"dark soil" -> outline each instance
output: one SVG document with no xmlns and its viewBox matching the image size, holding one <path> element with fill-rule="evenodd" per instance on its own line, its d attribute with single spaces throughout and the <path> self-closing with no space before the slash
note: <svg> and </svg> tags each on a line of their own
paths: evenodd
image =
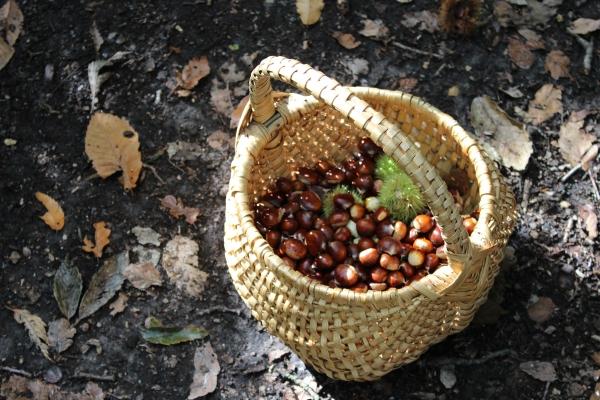
<svg viewBox="0 0 600 400">
<path fill-rule="evenodd" d="M 600 299 L 598 295 L 598 242 L 588 241 L 579 221 L 575 223 L 566 244 L 561 241 L 569 218 L 577 214 L 577 205 L 595 202 L 588 177 L 578 172 L 564 184 L 559 181 L 568 169 L 553 142 L 570 111 L 600 108 L 598 51 L 588 76 L 582 72 L 583 49 L 566 30 L 567 23 L 577 17 L 600 18 L 600 5 L 594 1 L 565 1 L 555 18 L 545 28 L 537 27 L 546 42 L 546 50 L 535 50 L 537 59 L 529 71 L 515 67 L 505 53 L 508 37 L 516 34 L 516 28 L 501 28 L 491 13 L 493 2 L 486 0 L 480 29 L 468 38 L 404 28 L 399 22 L 404 12 L 437 8 L 436 2 L 350 2 L 350 13 L 343 15 L 328 1 L 319 23 L 307 28 L 300 25 L 293 2 L 226 1 L 138 2 L 117 1 L 70 2 L 20 0 L 25 26 L 12 61 L 0 72 L 0 137 L 17 139 L 16 146 L 0 145 L 0 202 L 4 209 L 0 218 L 0 305 L 27 309 L 49 322 L 62 316 L 52 295 L 52 278 L 62 259 L 69 256 L 87 283 L 101 262 L 81 250 L 82 237 L 93 235 L 93 222 L 108 221 L 113 233 L 104 258 L 137 245 L 131 229 L 136 226 L 152 227 L 162 235 L 164 243 L 179 233 L 200 243 L 201 268 L 211 275 L 202 299 L 187 297 L 166 280 L 164 286 L 144 292 L 125 284 L 122 291 L 130 297 L 126 310 L 112 318 L 107 305 L 86 320 L 88 331 L 79 324 L 72 348 L 54 358 L 64 377 L 58 384 L 67 391 L 81 391 L 88 379 L 73 378 L 81 372 L 115 376 L 113 381 L 98 381 L 109 399 L 186 399 L 192 379 L 195 342 L 165 348 L 144 343 L 138 331 L 150 314 L 172 325 L 196 324 L 207 328 L 221 367 L 217 388 L 207 399 L 308 398 L 356 399 L 542 399 L 589 398 L 600 374 L 590 355 L 600 348 Z M 537 128 L 529 128 L 535 150 L 524 173 L 503 170 L 516 193 L 522 214 L 510 244 L 516 256 L 508 258 L 489 301 L 469 328 L 430 349 L 419 361 L 400 369 L 373 383 L 336 382 L 310 370 L 292 353 L 270 363 L 267 354 L 284 346 L 262 330 L 236 294 L 226 269 L 222 242 L 226 188 L 233 149 L 216 150 L 207 144 L 207 136 L 219 129 L 229 132 L 229 119 L 213 111 L 210 101 L 211 82 L 224 62 L 233 61 L 248 78 L 251 68 L 242 61 L 242 55 L 258 52 L 254 65 L 267 55 L 282 55 L 303 60 L 344 83 L 396 89 L 400 77 L 418 78 L 414 93 L 447 112 L 469 129 L 468 112 L 472 98 L 487 93 L 512 115 L 515 106 L 524 109 L 539 87 L 554 80 L 544 70 L 544 57 L 550 49 L 561 49 L 571 60 L 571 79 L 562 79 L 564 113 Z M 139 133 L 144 161 L 154 166 L 164 185 L 146 168 L 135 191 L 125 193 L 116 176 L 98 180 L 85 154 L 83 140 L 91 112 L 87 65 L 97 59 L 106 59 L 118 51 L 131 51 L 130 60 L 114 67 L 99 96 L 98 109 L 127 118 Z M 25 370 L 40 379 L 52 364 L 43 357 L 8 309 L 0 308 L 0 366 Z M 335 30 L 357 34 L 365 17 L 384 20 L 395 40 L 431 52 L 446 52 L 442 61 L 361 37 L 362 45 L 355 50 L 342 49 L 330 35 Z M 165 81 L 192 57 L 206 55 L 213 71 L 185 99 L 170 94 Z M 37 190 L 50 194 L 62 204 L 67 220 L 64 230 L 54 233 L 38 217 L 44 211 L 33 195 Z M 186 205 L 201 207 L 203 215 L 195 225 L 175 220 L 159 207 L 159 199 L 168 193 L 181 198 Z M 174 163 L 160 150 L 177 139 L 202 145 L 202 154 L 194 160 Z M 528 360 L 552 362 L 559 378 L 548 385 L 524 373 L 518 365 Z M 551 320 L 537 325 L 526 312 L 535 296 L 548 296 L 558 307 Z M 358 57 L 369 60 L 369 72 L 354 78 L 343 65 L 346 60 Z M 439 378 L 442 363 L 452 366 L 458 381 L 452 389 L 445 389 Z M 97 55 L 90 32 L 93 20 L 106 41 Z M 100 340 L 101 355 L 92 349 L 83 354 L 80 347 L 90 339 Z M 499 90 L 517 85 L 525 96 L 515 100 Z M 448 97 L 448 87 L 459 85 L 460 96 Z M 50 81 L 43 76 L 50 64 L 55 70 Z M 532 184 L 522 203 L 526 179 Z M 22 257 L 15 263 L 9 258 L 14 251 Z M 572 204 L 566 209 L 559 205 L 563 200 Z M 11 373 L 1 370 L 3 382 Z M 245 94 L 237 92 L 233 105 Z"/>
</svg>

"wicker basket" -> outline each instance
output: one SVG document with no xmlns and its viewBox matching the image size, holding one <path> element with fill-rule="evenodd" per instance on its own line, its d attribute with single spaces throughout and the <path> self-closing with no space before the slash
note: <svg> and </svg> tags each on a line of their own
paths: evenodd
<svg viewBox="0 0 600 400">
<path fill-rule="evenodd" d="M 337 379 L 363 381 L 374 380 L 402 365 L 416 360 L 428 347 L 465 328 L 484 301 L 498 271 L 504 247 L 516 221 L 515 200 L 495 166 L 473 138 L 460 127 L 455 120 L 419 99 L 406 93 L 368 88 L 347 88 L 301 62 L 279 57 L 266 58 L 254 71 L 250 79 L 250 105 L 243 114 L 240 123 L 226 207 L 225 238 L 226 259 L 234 285 L 254 316 L 272 334 L 280 338 L 302 359 L 324 374 Z M 330 288 L 292 270 L 273 251 L 254 226 L 252 205 L 279 176 L 287 176 L 301 165 L 313 165 L 319 158 L 339 163 L 350 155 L 359 137 L 368 136 L 398 163 L 420 187 L 428 205 L 442 228 L 448 251 L 449 264 L 405 288 L 359 293 L 346 289 Z M 470 190 L 464 194 L 466 209 L 480 208 L 480 214 L 475 232 L 469 237 L 463 227 L 461 216 L 443 178 L 455 169 L 463 170 L 469 178 Z M 275 105 L 270 78 L 278 79 L 305 92 L 308 96 L 295 95 L 279 96 Z"/>
</svg>

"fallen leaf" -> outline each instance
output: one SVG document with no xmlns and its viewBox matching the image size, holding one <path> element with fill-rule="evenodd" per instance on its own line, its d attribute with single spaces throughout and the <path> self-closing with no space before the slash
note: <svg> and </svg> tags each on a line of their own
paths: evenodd
<svg viewBox="0 0 600 400">
<path fill-rule="evenodd" d="M 183 328 L 175 327 L 165 327 L 157 319 L 153 319 L 150 327 L 141 329 L 142 338 L 146 341 L 153 344 L 158 344 L 168 346 L 195 340 L 201 339 L 207 336 L 208 332 L 203 328 L 193 325 L 189 325 Z"/>
<path fill-rule="evenodd" d="M 591 357 L 594 362 L 597 366 L 600 366 L 600 351 L 598 352 L 594 352 Z"/>
<path fill-rule="evenodd" d="M 100 73 L 104 68 L 112 66 L 126 58 L 126 56 L 130 54 L 130 52 L 123 52 L 119 51 L 107 60 L 95 60 L 88 65 L 88 79 L 90 87 L 91 101 L 91 111 L 94 111 L 98 102 L 98 96 L 101 86 L 107 81 L 111 74 L 110 72 Z"/>
<path fill-rule="evenodd" d="M 106 227 L 106 222 L 102 221 L 94 223 L 95 235 L 95 244 L 92 242 L 85 235 L 83 240 L 84 244 L 82 247 L 83 251 L 93 253 L 99 259 L 102 255 L 102 251 L 110 242 L 109 238 L 111 230 Z"/>
<path fill-rule="evenodd" d="M 96 384 L 92 382 L 88 382 L 83 392 L 77 393 L 63 391 L 56 385 L 46 383 L 38 379 L 29 379 L 16 375 L 11 375 L 9 379 L 4 382 L 0 385 L 0 395 L 7 400 L 22 400 L 26 399 L 45 400 L 105 400 L 104 394 L 101 388 Z"/>
<path fill-rule="evenodd" d="M 76 329 L 70 325 L 69 321 L 64 318 L 60 318 L 62 319 L 55 320 L 49 323 L 48 328 L 48 343 L 51 349 L 57 353 L 61 353 L 67 350 L 73 343 L 72 339 L 76 333 Z"/>
<path fill-rule="evenodd" d="M 500 89 L 500 90 L 508 95 L 513 98 L 521 98 L 523 97 L 523 93 L 516 87 L 511 87 L 507 89 Z"/>
<path fill-rule="evenodd" d="M 247 77 L 243 71 L 238 71 L 235 62 L 225 62 L 219 69 L 219 74 L 223 81 L 227 83 L 234 83 L 239 82 L 245 79 Z"/>
<path fill-rule="evenodd" d="M 231 101 L 231 92 L 229 88 L 221 88 L 217 80 L 214 78 L 211 90 L 211 104 L 216 111 L 221 114 L 225 116 L 230 116 L 233 110 L 233 107 Z"/>
<path fill-rule="evenodd" d="M 319 21 L 324 4 L 323 0 L 296 0 L 296 8 L 301 20 L 304 25 L 312 25 Z"/>
<path fill-rule="evenodd" d="M 111 114 L 100 112 L 96 112 L 91 118 L 86 131 L 85 146 L 87 156 L 92 160 L 93 166 L 100 177 L 105 178 L 120 170 L 123 171 L 123 185 L 126 190 L 135 188 L 142 166 L 142 161 L 139 149 L 139 135 L 126 120 Z"/>
<path fill-rule="evenodd" d="M 597 228 L 598 222 L 598 218 L 595 212 L 595 209 L 593 205 L 589 203 L 578 206 L 578 213 L 584 224 L 589 239 L 593 240 L 598 237 L 598 232 Z"/>
<path fill-rule="evenodd" d="M 569 57 L 565 55 L 562 51 L 558 50 L 552 50 L 547 56 L 545 62 L 545 70 L 550 73 L 551 77 L 556 80 L 562 77 L 569 77 L 569 69 L 570 61 Z"/>
<path fill-rule="evenodd" d="M 540 34 L 530 29 L 526 28 L 522 28 L 518 30 L 519 34 L 526 39 L 526 45 L 531 49 L 544 49 L 545 45 L 543 39 Z"/>
<path fill-rule="evenodd" d="M 14 48 L 8 44 L 6 42 L 3 38 L 0 37 L 0 70 L 2 70 L 8 63 L 14 54 Z"/>
<path fill-rule="evenodd" d="M 554 366 L 550 362 L 540 361 L 528 361 L 520 364 L 520 368 L 521 370 L 534 378 L 543 382 L 554 382 L 557 378 L 556 372 Z"/>
<path fill-rule="evenodd" d="M 77 267 L 65 259 L 59 267 L 54 277 L 53 286 L 53 293 L 59 307 L 63 315 L 68 319 L 72 318 L 76 313 L 82 290 L 82 281 L 80 273 Z"/>
<path fill-rule="evenodd" d="M 80 349 L 82 354 L 86 354 L 89 351 L 91 347 L 94 347 L 95 349 L 96 354 L 102 354 L 103 351 L 101 343 L 98 339 L 93 338 L 88 340 L 82 345 Z"/>
<path fill-rule="evenodd" d="M 35 195 L 36 199 L 46 207 L 47 211 L 44 215 L 40 217 L 50 228 L 57 231 L 61 230 L 64 226 L 65 219 L 63 210 L 62 209 L 58 202 L 49 196 L 41 192 L 36 192 Z"/>
<path fill-rule="evenodd" d="M 179 289 L 184 291 L 189 295 L 195 297 L 199 296 L 204 290 L 208 276 L 207 273 L 199 269 L 198 264 L 199 264 L 198 255 L 199 248 L 198 243 L 189 238 L 181 236 L 175 236 L 172 240 L 167 243 L 164 249 L 162 260 L 162 265 L 172 283 Z"/>
<path fill-rule="evenodd" d="M 409 92 L 409 93 L 415 88 L 419 81 L 415 78 L 402 78 L 398 80 L 398 89 L 405 92 Z"/>
<path fill-rule="evenodd" d="M 360 35 L 377 40 L 381 40 L 386 39 L 389 35 L 389 29 L 385 25 L 381 19 L 372 20 L 370 19 L 364 19 L 361 21 L 363 24 L 363 29 L 358 32 Z"/>
<path fill-rule="evenodd" d="M 172 142 L 167 144 L 167 154 L 169 158 L 178 161 L 188 161 L 197 159 L 203 153 L 203 149 L 201 145 L 194 143 L 180 141 Z"/>
<path fill-rule="evenodd" d="M 497 19 L 500 25 L 504 27 L 515 26 L 525 26 L 546 25 L 557 13 L 556 3 L 549 3 L 546 1 L 542 2 L 534 0 L 526 0 L 526 6 L 518 11 L 512 8 L 508 2 L 504 1 L 496 1 L 494 5 L 494 15 Z"/>
<path fill-rule="evenodd" d="M 160 260 L 161 252 L 155 249 L 145 247 L 137 245 L 139 246 L 133 246 L 132 250 L 137 258 L 137 263 L 143 263 L 147 262 L 152 264 L 153 266 L 157 266 Z"/>
<path fill-rule="evenodd" d="M 140 263 L 130 264 L 125 268 L 124 273 L 125 278 L 136 288 L 141 290 L 145 290 L 152 286 L 162 286 L 162 280 L 159 272 L 151 262 L 140 262 Z"/>
<path fill-rule="evenodd" d="M 487 96 L 482 96 L 472 100 L 470 118 L 473 126 L 479 135 L 485 140 L 490 133 L 492 135 L 489 141 L 490 145 L 497 151 L 501 161 L 506 167 L 513 168 L 517 170 L 524 170 L 534 149 L 528 133 L 524 126 L 520 123 L 509 117 L 497 104 Z"/>
<path fill-rule="evenodd" d="M 137 226 L 132 228 L 132 232 L 136 237 L 139 244 L 143 245 L 150 244 L 156 246 L 160 246 L 161 242 L 161 235 L 150 227 L 145 227 Z"/>
<path fill-rule="evenodd" d="M 249 96 L 245 96 L 238 104 L 231 114 L 230 123 L 230 128 L 233 129 L 237 128 L 239 122 L 243 112 L 249 100 Z"/>
<path fill-rule="evenodd" d="M 438 15 L 428 10 L 404 13 L 402 19 L 400 23 L 407 28 L 417 28 L 418 30 L 425 31 L 432 33 L 439 31 L 438 19 Z"/>
<path fill-rule="evenodd" d="M 46 331 L 46 325 L 42 319 L 38 316 L 29 312 L 27 309 L 16 309 L 9 308 L 14 314 L 14 318 L 16 322 L 25 326 L 30 338 L 40 350 L 46 359 L 51 360 L 48 351 L 48 339 Z"/>
<path fill-rule="evenodd" d="M 545 297 L 540 297 L 537 301 L 528 307 L 527 312 L 530 319 L 538 323 L 543 323 L 550 319 L 556 308 L 556 306 L 551 298 Z"/>
<path fill-rule="evenodd" d="M 176 72 L 176 79 L 177 87 L 181 88 L 185 90 L 190 90 L 194 88 L 202 78 L 206 77 L 210 72 L 210 68 L 208 60 L 206 56 L 198 57 L 190 59 L 181 72 Z"/>
<path fill-rule="evenodd" d="M 331 36 L 336 39 L 339 44 L 343 47 L 350 50 L 356 48 L 360 46 L 361 42 L 356 40 L 356 38 L 350 33 L 345 33 L 338 31 L 334 31 Z"/>
<path fill-rule="evenodd" d="M 94 20 L 90 29 L 90 33 L 92 37 L 92 40 L 94 44 L 94 47 L 97 53 L 99 52 L 101 47 L 104 42 L 104 41 L 95 21 Z"/>
<path fill-rule="evenodd" d="M 125 251 L 106 260 L 100 268 L 92 277 L 89 286 L 82 299 L 79 308 L 79 321 L 93 314 L 108 302 L 121 288 L 124 281 L 123 271 L 129 263 L 128 251 Z"/>
<path fill-rule="evenodd" d="M 13 0 L 8 0 L 0 9 L 0 32 L 4 32 L 6 43 L 13 47 L 22 31 L 22 27 L 24 18 L 23 14 L 17 3 Z"/>
<path fill-rule="evenodd" d="M 206 342 L 204 345 L 196 349 L 194 357 L 194 370 L 193 381 L 190 387 L 190 393 L 188 397 L 189 400 L 195 399 L 206 395 L 213 392 L 216 388 L 218 375 L 220 371 L 220 366 L 216 355 L 210 342 Z"/>
<path fill-rule="evenodd" d="M 234 145 L 235 138 L 230 137 L 228 133 L 218 130 L 209 135 L 207 141 L 210 147 L 217 150 L 223 151 Z"/>
<path fill-rule="evenodd" d="M 558 143 L 560 152 L 563 158 L 572 166 L 576 166 L 581 162 L 583 157 L 590 148 L 595 140 L 595 136 L 584 131 L 583 128 L 585 122 L 585 118 L 588 113 L 585 109 L 578 112 L 572 112 L 569 117 L 569 118 L 560 128 Z"/>
<path fill-rule="evenodd" d="M 347 58 L 341 62 L 347 71 L 353 76 L 353 80 L 357 80 L 359 75 L 363 75 L 369 73 L 369 65 L 367 60 L 362 58 Z"/>
<path fill-rule="evenodd" d="M 535 56 L 531 51 L 528 46 L 519 39 L 515 37 L 509 37 L 509 43 L 507 48 L 507 52 L 512 62 L 520 68 L 525 69 L 529 69 L 532 65 L 535 60 Z"/>
<path fill-rule="evenodd" d="M 196 222 L 197 218 L 201 213 L 200 208 L 187 207 L 183 205 L 181 199 L 178 199 L 171 195 L 167 195 L 161 199 L 161 206 L 167 209 L 170 215 L 177 219 L 183 216 L 188 224 L 193 224 Z"/>
<path fill-rule="evenodd" d="M 600 28 L 600 19 L 578 18 L 577 20 L 573 21 L 568 29 L 569 32 L 573 34 L 581 34 L 581 35 L 590 33 L 596 31 Z"/>
<path fill-rule="evenodd" d="M 119 293 L 117 299 L 109 305 L 110 310 L 110 316 L 114 316 L 124 311 L 127 305 L 127 302 L 129 298 L 126 294 L 122 293 Z"/>
<path fill-rule="evenodd" d="M 529 107 L 527 114 L 529 121 L 535 125 L 539 125 L 558 113 L 562 113 L 563 109 L 562 102 L 562 93 L 561 89 L 550 84 L 544 84 L 536 93 L 534 99 L 529 102 Z"/>
</svg>

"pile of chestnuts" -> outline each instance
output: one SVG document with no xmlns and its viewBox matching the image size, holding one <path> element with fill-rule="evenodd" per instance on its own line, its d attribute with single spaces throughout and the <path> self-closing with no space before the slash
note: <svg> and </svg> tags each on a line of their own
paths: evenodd
<svg viewBox="0 0 600 400">
<path fill-rule="evenodd" d="M 317 162 L 313 168 L 302 167 L 292 173 L 292 178 L 280 177 L 254 206 L 255 225 L 276 253 L 292 268 L 328 286 L 346 288 L 359 292 L 371 290 L 381 291 L 405 286 L 435 271 L 446 259 L 445 246 L 440 227 L 427 209 L 416 210 L 409 220 L 403 221 L 394 217 L 378 196 L 382 183 L 375 173 L 377 157 L 382 155 L 382 150 L 368 138 L 361 138 L 358 144 L 358 150 L 354 155 L 337 166 L 323 160 Z M 463 217 L 463 224 L 469 235 L 475 229 L 477 213 Z"/>
</svg>

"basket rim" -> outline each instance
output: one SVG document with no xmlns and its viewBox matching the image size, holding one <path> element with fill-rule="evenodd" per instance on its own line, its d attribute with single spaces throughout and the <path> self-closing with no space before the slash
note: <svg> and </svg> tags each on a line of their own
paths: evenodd
<svg viewBox="0 0 600 400">
<path fill-rule="evenodd" d="M 238 212 L 244 216 L 239 219 L 242 232 L 258 238 L 251 243 L 252 249 L 277 276 L 284 278 L 289 285 L 318 299 L 327 299 L 335 303 L 354 304 L 369 304 L 373 306 L 388 304 L 398 305 L 399 302 L 408 302 L 419 296 L 437 298 L 441 296 L 436 287 L 443 286 L 448 288 L 457 284 L 460 273 L 448 263 L 440 267 L 432 274 L 428 274 L 420 280 L 401 288 L 390 288 L 385 291 L 370 290 L 365 293 L 358 293 L 346 288 L 332 288 L 302 274 L 291 268 L 277 255 L 255 227 L 246 193 L 241 199 L 236 198 L 240 193 L 231 194 L 231 187 L 229 195 L 238 207 Z M 448 130 L 461 136 L 466 136 L 472 140 L 466 141 L 457 140 L 457 145 L 475 168 L 474 158 L 480 158 L 483 151 L 478 144 L 459 124 L 455 119 L 416 96 L 400 91 L 362 87 L 347 87 L 350 91 L 363 99 L 378 98 L 408 99 L 410 106 L 422 108 L 434 115 L 438 123 L 449 126 Z M 299 95 L 295 93 L 288 93 L 281 96 L 283 100 L 277 106 L 278 115 L 286 123 L 300 119 L 304 115 L 326 105 L 310 95 Z M 475 173 L 475 179 L 479 186 L 478 201 L 481 211 L 474 233 L 469 239 L 472 244 L 481 246 L 484 235 L 476 235 L 477 231 L 481 233 L 485 218 L 493 213 L 494 204 L 490 202 L 482 202 L 480 179 L 489 179 L 487 170 L 483 173 Z M 239 141 L 252 123 L 252 115 L 250 105 L 248 102 L 239 121 L 236 137 Z M 251 153 L 259 152 L 266 146 L 254 143 L 244 146 L 236 147 L 236 158 L 239 151 Z M 303 97 L 303 101 L 290 105 L 287 100 L 291 94 Z M 465 255 L 451 255 L 454 260 L 469 261 Z M 477 251 L 477 246 L 471 246 L 471 252 Z M 280 124 L 274 131 L 280 129 Z"/>
</svg>

